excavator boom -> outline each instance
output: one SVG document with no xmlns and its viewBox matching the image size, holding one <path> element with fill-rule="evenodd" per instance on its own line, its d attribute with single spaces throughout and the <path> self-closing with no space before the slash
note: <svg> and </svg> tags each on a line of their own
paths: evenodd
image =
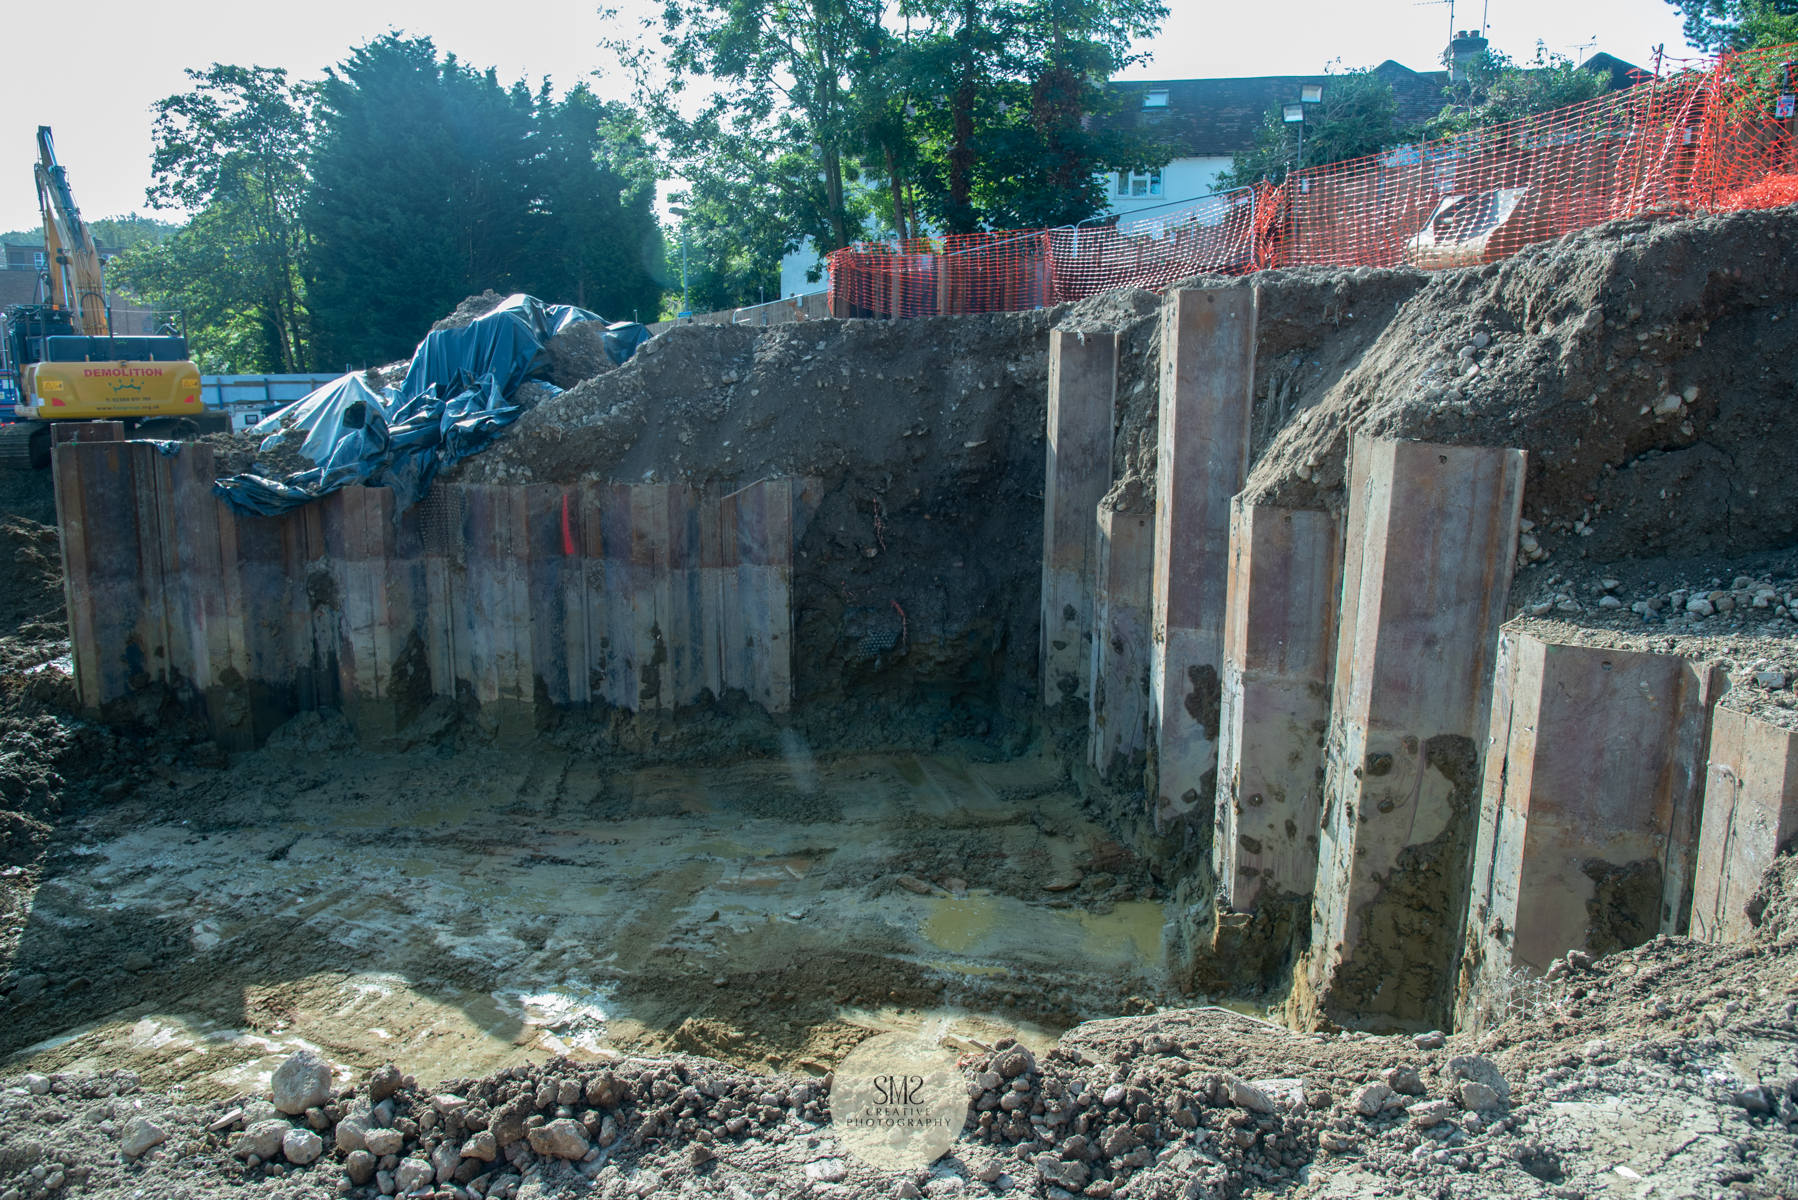
<svg viewBox="0 0 1798 1200">
<path fill-rule="evenodd" d="M 66 309 L 82 335 L 106 336 L 110 331 L 105 302 L 102 268 L 97 246 L 74 201 L 65 170 L 57 160 L 50 126 L 37 128 L 38 160 L 34 171 L 43 219 L 49 278 L 49 301 L 53 307 Z"/>
</svg>

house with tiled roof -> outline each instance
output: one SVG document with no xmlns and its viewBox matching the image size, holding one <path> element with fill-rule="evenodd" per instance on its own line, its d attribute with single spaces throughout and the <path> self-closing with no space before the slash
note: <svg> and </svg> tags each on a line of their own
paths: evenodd
<svg viewBox="0 0 1798 1200">
<path fill-rule="evenodd" d="M 1172 160 L 1158 172 L 1119 173 L 1106 182 L 1112 210 L 1122 217 L 1172 207 L 1217 192 L 1219 177 L 1231 167 L 1234 155 L 1252 150 L 1267 113 L 1300 101 L 1305 86 L 1329 89 L 1338 77 L 1327 75 L 1285 75 L 1258 77 L 1115 82 L 1108 86 L 1123 100 L 1122 110 L 1100 119 L 1104 127 L 1133 129 L 1149 133 L 1175 154 Z M 1397 103 L 1396 125 L 1416 125 L 1440 112 L 1446 101 L 1444 93 L 1450 81 L 1450 70 L 1416 71 L 1388 59 L 1372 70 L 1392 87 Z M 1580 65 L 1611 75 L 1614 88 L 1628 87 L 1643 75 L 1638 69 L 1607 54 L 1597 54 Z M 1486 50 L 1486 40 L 1474 34 L 1461 34 L 1451 43 L 1450 56 L 1466 56 Z"/>
</svg>

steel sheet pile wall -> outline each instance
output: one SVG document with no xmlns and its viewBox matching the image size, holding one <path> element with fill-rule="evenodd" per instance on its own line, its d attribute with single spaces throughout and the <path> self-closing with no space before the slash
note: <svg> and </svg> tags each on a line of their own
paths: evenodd
<svg viewBox="0 0 1798 1200">
<path fill-rule="evenodd" d="M 1478 1026 L 1505 1015 L 1520 972 L 1538 974 L 1571 949 L 1602 953 L 1673 931 L 1716 940 L 1748 937 L 1760 874 L 1798 834 L 1798 735 L 1716 705 L 1729 686 L 1726 672 L 1681 658 L 1550 644 L 1501 629 L 1516 551 L 1526 456 L 1521 451 L 1354 438 L 1346 514 L 1254 507 L 1238 494 L 1248 456 L 1256 296 L 1244 289 L 1177 292 L 1164 303 L 1156 514 L 1121 514 L 1093 505 L 1087 543 L 1065 505 L 1051 509 L 1045 552 L 1044 630 L 1093 621 L 1084 687 L 1068 687 L 1065 646 L 1045 643 L 1045 701 L 1085 695 L 1092 775 L 1125 792 L 1146 786 L 1159 832 L 1177 832 L 1183 857 L 1210 841 L 1209 877 L 1190 876 L 1169 936 L 1176 978 L 1216 980 L 1203 989 L 1264 986 L 1293 974 L 1289 1014 L 1300 1023 L 1390 1027 Z M 1078 376 L 1052 376 L 1051 414 L 1115 385 L 1103 361 Z M 1050 453 L 1046 494 L 1068 495 L 1067 461 Z M 1083 545 L 1089 570 L 1054 572 Z M 1105 462 L 1104 444 L 1086 441 L 1084 460 Z"/>
<path fill-rule="evenodd" d="M 280 518 L 240 517 L 212 496 L 213 453 L 199 444 L 164 457 L 152 443 L 112 440 L 57 445 L 54 466 L 76 680 L 84 709 L 105 713 L 164 686 L 202 714 L 227 748 L 250 748 L 298 711 L 340 707 L 366 741 L 400 730 L 437 696 L 474 704 L 491 728 L 522 733 L 535 729 L 546 708 L 607 705 L 648 716 L 738 690 L 773 713 L 791 704 L 791 562 L 795 525 L 814 502 L 802 480 L 766 480 L 723 497 L 663 484 L 499 487 L 442 486 L 396 522 L 388 489 L 351 487 Z"/>
<path fill-rule="evenodd" d="M 1460 1025 L 1479 1029 L 1505 1019 L 1517 970 L 1539 975 L 1571 949 L 1602 953 L 1642 943 L 1658 933 L 1686 933 L 1707 735 L 1720 672 L 1676 656 L 1554 644 L 1507 631 L 1500 639 L 1467 933 L 1457 1004 Z"/>
</svg>

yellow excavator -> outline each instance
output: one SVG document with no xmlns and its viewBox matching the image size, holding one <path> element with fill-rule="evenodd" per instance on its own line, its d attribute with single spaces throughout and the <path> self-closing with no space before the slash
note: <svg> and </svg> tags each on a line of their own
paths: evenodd
<svg viewBox="0 0 1798 1200">
<path fill-rule="evenodd" d="M 73 198 L 66 171 L 57 161 L 50 126 L 37 129 L 38 157 L 34 172 L 43 220 L 46 255 L 42 303 L 10 306 L 5 310 L 5 369 L 16 387 L 15 419 L 0 425 L 0 467 L 27 468 L 48 466 L 53 421 L 123 420 L 141 437 L 175 437 L 199 432 L 204 425 L 200 372 L 190 359 L 184 336 L 114 336 L 98 247 Z"/>
</svg>

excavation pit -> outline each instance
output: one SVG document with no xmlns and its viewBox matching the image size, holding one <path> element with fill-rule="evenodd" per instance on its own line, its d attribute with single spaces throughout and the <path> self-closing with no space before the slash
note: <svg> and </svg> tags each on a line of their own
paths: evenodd
<svg viewBox="0 0 1798 1200">
<path fill-rule="evenodd" d="M 67 1104 L 83 1137 L 124 1115 L 120 1089 L 193 1136 L 96 1177 L 121 1190 L 140 1168 L 372 1195 L 346 1159 L 248 1164 L 228 1144 L 290 1053 L 316 1047 L 352 1107 L 389 1060 L 416 1079 L 399 1093 L 412 1155 L 447 1154 L 423 1117 L 471 1105 L 626 1132 L 616 1158 L 506 1167 L 443 1185 L 483 1193 L 843 1195 L 1356 1196 L 1471 1182 L 1498 1196 L 1650 1177 L 1700 1195 L 1755 1146 L 1769 1192 L 1789 1191 L 1798 1096 L 1779 1064 L 1794 1024 L 1789 775 L 1798 603 L 1788 472 L 1776 458 L 1794 387 L 1790 213 L 1607 225 L 1466 272 L 1294 271 L 1125 293 L 1038 313 L 672 330 L 639 359 L 543 401 L 408 514 L 380 489 L 350 488 L 278 520 L 231 515 L 208 492 L 217 447 L 163 451 L 105 435 L 56 448 L 61 537 L 12 511 L 17 635 L 0 642 L 6 1070 L 40 1073 L 0 1109 Z M 1580 706 L 1592 737 L 1532 738 L 1541 703 L 1494 693 L 1501 638 L 1604 671 L 1639 653 L 1686 661 L 1716 686 L 1653 747 L 1682 768 L 1680 862 L 1615 861 L 1502 833 L 1519 812 L 1626 824 L 1648 810 L 1628 797 L 1583 798 L 1610 777 L 1584 754 L 1613 712 L 1646 712 L 1659 694 Z M 826 1083 L 861 1042 L 894 1031 L 955 1053 L 975 1104 L 953 1154 L 907 1178 L 854 1164 L 830 1132 Z M 1593 1151 L 1592 1122 L 1643 1112 L 1626 1141 Z M 67 642 L 49 603 L 60 541 L 68 588 Z M 1545 952 L 1517 935 L 1546 913 L 1557 935 Z M 1592 895 L 1590 919 L 1549 909 L 1571 894 Z"/>
<path fill-rule="evenodd" d="M 384 756 L 344 752 L 321 757 L 266 750 L 239 762 L 227 791 L 204 773 L 175 772 L 147 808 L 135 802 L 69 830 L 26 917 L 17 952 L 61 992 L 78 976 L 90 981 L 51 1011 L 15 1013 L 4 1046 L 26 1070 L 121 1066 L 196 1096 L 231 1095 L 286 1050 L 309 1044 L 358 1069 L 403 1056 L 415 1073 L 485 1072 L 559 1055 L 594 1063 L 622 1053 L 698 1053 L 753 1071 L 828 1072 L 850 1047 L 878 1030 L 931 1025 L 968 1048 L 1010 1035 L 1045 1051 L 1070 1024 L 1127 1009 L 1133 995 L 1158 993 L 1165 981 L 1162 903 L 1141 862 L 1130 863 L 1043 758 L 976 763 L 950 756 L 873 756 L 608 772 L 563 755 L 493 752 Z M 809 820 L 782 810 L 796 796 Z"/>
</svg>

